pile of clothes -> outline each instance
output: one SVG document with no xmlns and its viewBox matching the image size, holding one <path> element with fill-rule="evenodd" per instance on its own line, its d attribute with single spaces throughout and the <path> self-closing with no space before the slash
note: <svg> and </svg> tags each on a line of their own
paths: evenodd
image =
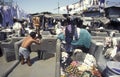
<svg viewBox="0 0 120 77">
<path fill-rule="evenodd" d="M 69 57 L 66 55 L 66 58 L 67 59 L 64 58 L 64 61 L 62 60 L 61 59 L 61 77 L 102 77 L 101 74 L 97 68 L 96 60 L 95 60 L 94 56 L 93 56 L 88 53 L 81 52 L 83 51 L 79 49 L 77 49 L 72 53 L 74 54 L 70 57 Z M 63 55 L 67 54 L 68 53 L 63 52 L 65 53 L 63 53 L 61 54 Z M 65 57 L 65 56 L 63 56 L 62 56 L 62 58 L 63 60 L 63 57 L 64 57 Z M 68 62 L 70 63 L 67 63 Z"/>
<path fill-rule="evenodd" d="M 118 40 L 116 39 L 118 38 L 109 37 L 105 37 L 104 44 L 104 50 L 103 54 L 106 59 L 115 60 L 116 60 L 120 61 L 119 59 L 120 57 L 119 53 L 120 55 L 120 41 Z"/>
</svg>

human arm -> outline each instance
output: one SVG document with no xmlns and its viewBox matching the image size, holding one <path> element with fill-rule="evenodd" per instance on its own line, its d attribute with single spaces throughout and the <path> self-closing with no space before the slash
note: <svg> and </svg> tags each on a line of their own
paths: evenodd
<svg viewBox="0 0 120 77">
<path fill-rule="evenodd" d="M 33 42 L 37 44 L 40 44 L 41 42 L 41 40 L 39 39 L 34 39 Z"/>
</svg>

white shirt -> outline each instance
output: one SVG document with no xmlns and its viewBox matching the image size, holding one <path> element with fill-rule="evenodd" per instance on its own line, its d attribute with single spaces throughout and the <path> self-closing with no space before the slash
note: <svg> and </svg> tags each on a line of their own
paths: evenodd
<svg viewBox="0 0 120 77">
<path fill-rule="evenodd" d="M 22 27 L 22 25 L 18 22 L 17 22 L 13 24 L 13 30 L 15 30 L 16 31 L 21 29 Z"/>
</svg>

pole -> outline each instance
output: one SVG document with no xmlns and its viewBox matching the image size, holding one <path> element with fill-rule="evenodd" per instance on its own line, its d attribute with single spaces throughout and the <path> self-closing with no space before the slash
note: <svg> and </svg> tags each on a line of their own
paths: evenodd
<svg viewBox="0 0 120 77">
<path fill-rule="evenodd" d="M 59 13 L 59 7 L 60 9 L 59 4 L 59 0 L 58 1 L 58 15 Z"/>
</svg>

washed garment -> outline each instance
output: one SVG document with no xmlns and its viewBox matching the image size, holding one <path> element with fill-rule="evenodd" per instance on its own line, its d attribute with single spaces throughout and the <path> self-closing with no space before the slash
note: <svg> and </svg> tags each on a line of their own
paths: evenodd
<svg viewBox="0 0 120 77">
<path fill-rule="evenodd" d="M 3 10 L 4 21 L 3 26 L 6 26 L 6 23 L 10 23 L 11 19 L 11 15 L 10 17 L 11 14 L 8 10 L 11 8 L 8 6 L 3 6 L 2 12 Z"/>
<path fill-rule="evenodd" d="M 0 28 L 3 24 L 3 13 L 1 11 L 1 7 L 0 9 Z"/>
<path fill-rule="evenodd" d="M 105 2 L 105 0 L 100 0 L 100 4 Z"/>
<path fill-rule="evenodd" d="M 18 8 L 14 5 L 12 6 L 11 7 L 11 11 L 12 17 L 17 18 L 17 9 L 15 8 Z"/>
<path fill-rule="evenodd" d="M 30 53 L 28 49 L 26 48 L 20 47 L 19 50 L 19 54 L 20 56 L 23 55 L 25 60 L 26 59 L 29 57 Z"/>
</svg>

